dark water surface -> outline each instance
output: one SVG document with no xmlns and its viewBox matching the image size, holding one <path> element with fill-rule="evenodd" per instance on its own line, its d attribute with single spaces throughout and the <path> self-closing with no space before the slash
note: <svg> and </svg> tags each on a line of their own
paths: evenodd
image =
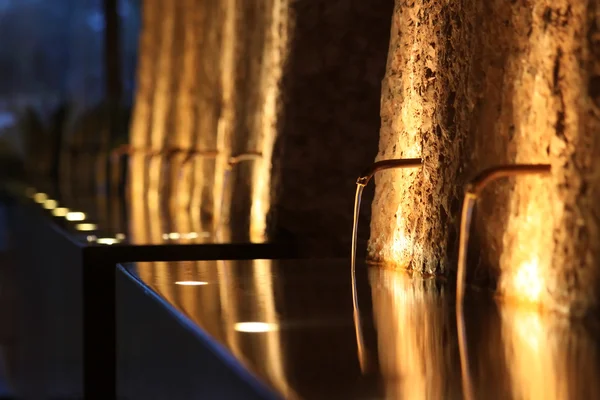
<svg viewBox="0 0 600 400">
<path fill-rule="evenodd" d="M 248 369 L 286 398 L 334 399 L 462 399 L 461 366 L 453 288 L 439 280 L 411 277 L 403 273 L 358 265 L 358 292 L 364 351 L 359 353 L 353 311 L 349 262 L 343 260 L 283 261 L 252 260 L 241 261 L 159 263 L 139 263 L 129 269 L 146 284 L 224 346 Z M 465 309 L 465 326 L 470 376 L 475 398 L 496 399 L 600 399 L 598 336 L 592 329 L 556 316 L 508 305 L 499 307 L 486 294 L 468 293 Z M 192 281 L 198 285 L 181 285 Z"/>
</svg>

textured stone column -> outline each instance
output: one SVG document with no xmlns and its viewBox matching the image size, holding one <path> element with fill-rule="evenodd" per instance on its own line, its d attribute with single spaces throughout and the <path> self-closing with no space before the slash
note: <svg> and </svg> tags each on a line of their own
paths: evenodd
<svg viewBox="0 0 600 400">
<path fill-rule="evenodd" d="M 506 296 L 569 310 L 596 305 L 600 256 L 598 243 L 599 203 L 594 201 L 600 188 L 600 145 L 594 134 L 598 129 L 597 80 L 598 67 L 597 1 L 518 1 L 398 2 L 394 14 L 387 69 L 382 94 L 382 123 L 378 159 L 422 156 L 425 164 L 420 172 L 384 172 L 377 176 L 369 254 L 373 260 L 426 273 L 444 273 L 451 269 L 456 255 L 458 218 L 465 181 L 481 169 L 503 163 L 550 163 L 553 168 L 551 178 L 523 177 L 493 184 L 480 199 L 474 224 L 469 273 L 471 278 L 499 283 L 499 289 Z"/>
<path fill-rule="evenodd" d="M 167 229 L 172 232 L 215 232 L 217 223 L 223 218 L 235 225 L 234 236 L 242 240 L 252 236 L 260 240 L 266 237 L 266 216 L 270 206 L 271 154 L 277 132 L 279 87 L 286 51 L 288 8 L 285 0 L 257 1 L 212 1 L 189 0 L 166 3 L 146 0 L 143 5 L 143 28 L 141 37 L 137 95 L 130 140 L 132 153 L 130 187 L 134 202 L 132 213 L 139 216 L 133 225 L 145 226 L 150 221 L 161 226 L 157 228 L 140 228 L 139 234 L 149 229 L 155 241 Z M 250 165 L 236 166 L 225 180 L 230 156 L 248 152 L 261 152 L 262 159 Z M 220 232 L 226 241 L 232 234 L 226 225 Z"/>
</svg>

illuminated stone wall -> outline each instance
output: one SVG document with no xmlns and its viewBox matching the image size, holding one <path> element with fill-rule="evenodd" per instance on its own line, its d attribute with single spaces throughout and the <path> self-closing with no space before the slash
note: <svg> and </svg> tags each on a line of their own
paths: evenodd
<svg viewBox="0 0 600 400">
<path fill-rule="evenodd" d="M 138 73 L 138 88 L 131 132 L 131 174 L 132 212 L 136 234 L 159 241 L 168 224 L 176 232 L 214 232 L 220 219 L 235 220 L 235 231 L 225 229 L 221 232 L 225 241 L 233 235 L 238 240 L 263 240 L 267 230 L 266 218 L 270 203 L 271 152 L 276 135 L 276 124 L 278 115 L 279 83 L 285 58 L 285 48 L 287 37 L 287 9 L 285 0 L 259 1 L 195 1 L 168 2 L 147 0 L 143 4 L 143 28 L 140 44 L 140 63 Z M 225 179 L 229 156 L 248 152 L 261 152 L 261 160 L 236 166 Z M 147 215 L 152 215 L 155 222 L 150 222 Z M 200 153 L 219 153 L 208 156 Z"/>
<path fill-rule="evenodd" d="M 222 231 L 224 239 L 240 240 L 287 236 L 308 244 L 313 253 L 341 255 L 349 252 L 354 184 L 356 177 L 371 162 L 376 150 L 380 83 L 384 70 L 392 4 L 391 0 L 381 0 L 349 6 L 345 1 L 318 0 L 291 2 L 284 0 L 254 1 L 183 1 L 179 3 L 145 0 L 138 84 L 130 147 L 162 153 L 154 158 L 137 152 L 132 159 L 132 199 L 141 203 L 131 207 L 142 225 L 150 221 L 185 219 L 196 225 L 195 229 L 214 231 L 219 220 L 236 229 Z M 261 152 L 262 159 L 237 165 L 225 180 L 227 157 L 245 152 Z M 192 163 L 183 162 L 190 151 L 219 151 L 217 158 L 192 157 Z M 140 211 L 146 207 L 157 218 L 149 219 Z M 168 149 L 178 150 L 168 156 Z"/>
<path fill-rule="evenodd" d="M 596 1 L 506 1 L 475 2 L 462 0 L 454 3 L 396 1 L 386 76 L 382 93 L 382 121 L 378 159 L 419 156 L 425 160 L 422 170 L 408 173 L 384 172 L 377 176 L 369 252 L 373 260 L 428 273 L 445 273 L 454 268 L 457 248 L 459 210 L 465 182 L 481 169 L 504 163 L 551 163 L 553 170 L 551 178 L 523 177 L 493 184 L 482 196 L 474 222 L 468 276 L 482 283 L 499 282 L 499 290 L 507 296 L 545 304 L 551 307 L 581 309 L 597 303 L 599 248 L 598 244 L 599 206 L 595 199 L 600 188 L 599 142 L 593 136 L 598 129 L 598 87 L 599 57 L 597 31 L 598 6 Z"/>
</svg>

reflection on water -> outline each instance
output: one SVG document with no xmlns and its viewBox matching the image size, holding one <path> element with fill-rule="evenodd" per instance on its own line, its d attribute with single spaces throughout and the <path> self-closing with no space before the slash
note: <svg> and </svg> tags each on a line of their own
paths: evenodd
<svg viewBox="0 0 600 400">
<path fill-rule="evenodd" d="M 424 279 L 401 272 L 367 267 L 360 263 L 357 268 L 363 337 L 370 368 L 363 374 L 360 367 L 352 308 L 352 286 L 346 261 L 325 260 L 215 261 L 172 263 L 138 263 L 138 275 L 151 287 L 222 344 L 247 367 L 287 398 L 402 399 L 464 399 L 453 288 L 435 279 Z M 598 338 L 588 327 L 551 315 L 546 315 L 509 305 L 497 305 L 487 293 L 467 293 L 464 309 L 464 331 L 473 399 L 585 399 L 600 398 Z"/>
<path fill-rule="evenodd" d="M 254 260 L 234 263 L 224 261 L 173 263 L 145 263 L 146 267 L 138 268 L 138 272 L 143 281 L 153 283 L 163 298 L 183 311 L 202 328 L 227 347 L 235 357 L 243 362 L 259 375 L 267 378 L 268 382 L 279 392 L 290 398 L 295 396 L 290 389 L 285 376 L 284 363 L 285 354 L 280 340 L 279 321 L 275 306 L 276 282 L 273 278 L 271 260 Z M 173 270 L 173 264 L 182 266 Z"/>
<path fill-rule="evenodd" d="M 385 381 L 385 397 L 392 399 L 441 399 L 458 397 L 460 392 L 460 370 L 456 334 L 452 312 L 453 306 L 449 301 L 452 297 L 443 286 L 434 280 L 414 279 L 402 272 L 372 267 L 369 274 L 371 284 L 375 326 L 377 331 L 378 348 L 380 369 Z"/>
<path fill-rule="evenodd" d="M 582 326 L 548 315 L 541 314 L 533 310 L 506 306 L 501 309 L 502 323 L 502 334 L 507 362 L 511 367 L 509 371 L 513 398 L 524 399 L 600 399 L 600 387 L 598 380 L 599 355 L 598 350 L 598 339 Z"/>
</svg>

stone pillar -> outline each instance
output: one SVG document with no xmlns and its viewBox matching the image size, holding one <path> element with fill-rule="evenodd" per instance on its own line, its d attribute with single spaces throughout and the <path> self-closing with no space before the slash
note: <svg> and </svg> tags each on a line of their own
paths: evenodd
<svg viewBox="0 0 600 400">
<path fill-rule="evenodd" d="M 372 260 L 425 273 L 445 273 L 452 269 L 456 258 L 457 231 L 464 184 L 481 169 L 504 163 L 551 163 L 551 178 L 521 177 L 496 183 L 485 192 L 479 202 L 472 232 L 472 246 L 469 259 L 469 277 L 483 283 L 497 283 L 502 295 L 567 311 L 582 310 L 595 305 L 598 298 L 600 247 L 598 243 L 600 204 L 592 200 L 600 190 L 600 142 L 595 138 L 599 122 L 596 84 L 599 67 L 597 1 L 503 1 L 475 2 L 463 0 L 455 2 L 396 1 L 386 76 L 382 93 L 382 123 L 378 159 L 421 156 L 425 164 L 419 172 L 383 172 L 377 177 L 369 253 Z"/>
</svg>

